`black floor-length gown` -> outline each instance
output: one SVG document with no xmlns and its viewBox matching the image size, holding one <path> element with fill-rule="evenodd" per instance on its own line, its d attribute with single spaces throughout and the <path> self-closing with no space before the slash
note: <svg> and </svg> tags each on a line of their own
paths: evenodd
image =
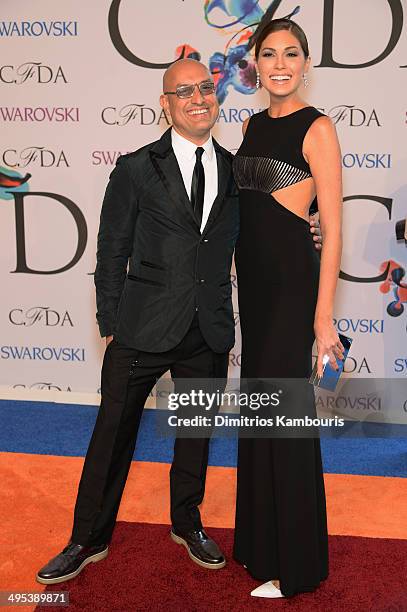
<svg viewBox="0 0 407 612">
<path fill-rule="evenodd" d="M 234 160 L 235 179 L 240 189 L 240 233 L 236 250 L 236 262 L 242 342 L 241 378 L 309 378 L 311 371 L 311 351 L 314 339 L 313 328 L 319 277 L 319 256 L 315 249 L 308 222 L 289 209 L 288 193 L 284 202 L 273 197 L 273 193 L 312 176 L 308 165 L 302 154 L 302 144 L 309 125 L 322 114 L 313 107 L 306 107 L 285 116 L 272 119 L 267 110 L 252 116 L 242 144 Z M 325 495 L 319 438 L 239 438 L 237 499 L 234 556 L 237 561 L 245 565 L 252 576 L 263 581 L 279 579 L 282 593 L 286 596 L 314 590 L 328 575 L 328 552 Z M 313 387 L 308 382 L 300 399 L 302 414 L 316 417 Z"/>
</svg>

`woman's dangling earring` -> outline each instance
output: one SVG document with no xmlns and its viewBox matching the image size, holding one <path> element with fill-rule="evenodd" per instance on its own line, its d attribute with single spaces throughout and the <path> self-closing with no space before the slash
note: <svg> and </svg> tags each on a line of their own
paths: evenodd
<svg viewBox="0 0 407 612">
<path fill-rule="evenodd" d="M 309 81 L 308 83 L 307 73 L 305 73 L 303 74 L 303 78 L 304 86 L 307 87 L 308 87 Z"/>
<path fill-rule="evenodd" d="M 259 89 L 260 87 L 260 77 L 259 72 L 257 72 L 256 81 L 256 89 Z"/>
</svg>

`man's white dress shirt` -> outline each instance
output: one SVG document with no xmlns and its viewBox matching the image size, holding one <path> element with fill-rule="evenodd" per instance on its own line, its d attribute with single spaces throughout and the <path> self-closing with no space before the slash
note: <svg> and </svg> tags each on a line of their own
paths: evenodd
<svg viewBox="0 0 407 612">
<path fill-rule="evenodd" d="M 202 220 L 200 231 L 202 233 L 207 221 L 214 201 L 218 192 L 218 172 L 216 154 L 211 135 L 204 144 L 200 145 L 204 150 L 202 157 L 202 162 L 205 174 L 205 185 L 204 200 Z M 186 139 L 172 129 L 171 131 L 172 145 L 182 176 L 189 199 L 191 195 L 191 190 L 192 178 L 196 160 L 196 153 L 197 145 Z"/>
</svg>

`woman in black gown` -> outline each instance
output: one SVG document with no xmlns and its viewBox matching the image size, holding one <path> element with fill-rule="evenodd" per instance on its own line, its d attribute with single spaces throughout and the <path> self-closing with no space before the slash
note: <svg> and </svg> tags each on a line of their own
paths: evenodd
<svg viewBox="0 0 407 612">
<path fill-rule="evenodd" d="M 341 157 L 335 130 L 331 120 L 299 98 L 299 90 L 310 62 L 307 41 L 303 30 L 288 18 L 261 23 L 255 35 L 255 52 L 260 83 L 270 93 L 269 109 L 252 116 L 244 127 L 244 140 L 234 160 L 235 179 L 240 189 L 240 233 L 236 251 L 242 345 L 242 378 L 256 379 L 287 378 L 308 379 L 311 373 L 311 351 L 315 336 L 317 343 L 319 372 L 322 373 L 322 356 L 328 354 L 333 365 L 342 356 L 343 349 L 333 324 L 333 306 L 341 253 Z M 263 597 L 288 597 L 301 592 L 313 591 L 328 575 L 328 552 L 325 496 L 319 438 L 274 438 L 239 439 L 238 480 L 234 556 L 254 578 L 267 582 L 251 594 Z M 309 228 L 309 208 L 317 197 L 324 243 L 321 260 L 315 250 Z M 302 414 L 316 417 L 313 387 L 307 382 L 300 399 Z"/>
</svg>

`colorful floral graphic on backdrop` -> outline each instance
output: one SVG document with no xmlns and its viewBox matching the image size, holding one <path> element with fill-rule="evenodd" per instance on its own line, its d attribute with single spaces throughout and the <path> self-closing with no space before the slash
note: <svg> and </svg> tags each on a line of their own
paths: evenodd
<svg viewBox="0 0 407 612">
<path fill-rule="evenodd" d="M 219 104 L 223 104 L 231 88 L 242 94 L 253 94 L 256 90 L 256 71 L 253 53 L 247 49 L 248 42 L 266 11 L 271 20 L 283 0 L 272 0 L 265 12 L 261 7 L 258 0 L 204 0 L 204 18 L 209 27 L 215 28 L 228 37 L 223 51 L 217 51 L 212 54 L 209 60 L 209 67 L 217 87 L 216 92 Z M 183 56 L 195 59 L 201 59 L 201 55 L 198 50 L 188 45 L 179 45 L 176 50 L 176 57 L 180 57 L 180 52 L 184 49 Z M 222 13 L 226 16 L 224 21 L 217 21 Z M 291 14 L 292 16 L 300 10 L 298 5 Z"/>
</svg>

